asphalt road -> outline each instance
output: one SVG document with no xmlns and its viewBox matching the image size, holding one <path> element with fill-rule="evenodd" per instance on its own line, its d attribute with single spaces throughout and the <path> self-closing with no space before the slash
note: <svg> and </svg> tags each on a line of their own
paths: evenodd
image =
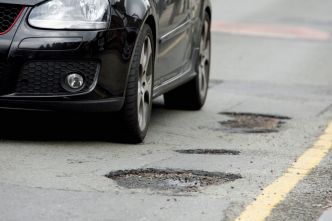
<svg viewBox="0 0 332 221">
<path fill-rule="evenodd" d="M 157 100 L 153 112 L 151 129 L 143 145 L 128 145 L 100 139 L 99 134 L 108 123 L 106 116 L 91 116 L 90 122 L 73 115 L 69 116 L 40 113 L 1 113 L 0 154 L 0 220 L 210 220 L 234 220 L 246 211 L 246 206 L 260 200 L 261 193 L 279 178 L 285 176 L 286 172 L 306 151 L 313 147 L 332 119 L 332 40 L 330 36 L 332 32 L 332 2 L 327 0 L 253 0 L 249 1 L 231 0 L 213 0 L 214 8 L 212 82 L 206 107 L 199 112 L 168 110 L 163 107 L 162 101 Z M 332 205 L 332 153 L 325 151 L 316 167 L 285 194 L 277 205 L 262 207 L 261 212 L 270 209 L 267 220 L 272 221 L 289 220 L 296 221 L 317 220 L 326 211 L 321 220 L 330 221 L 332 217 L 328 210 Z M 161 175 L 144 174 L 136 177 L 125 175 L 117 182 L 104 176 L 110 172 L 145 168 L 160 169 L 155 172 L 171 172 L 176 169 L 181 171 L 186 170 L 203 175 L 202 180 L 188 180 L 177 175 L 165 183 L 154 183 L 154 178 L 162 179 Z M 184 154 L 175 151 L 184 149 L 231 150 L 231 154 Z M 272 118 L 255 118 L 255 115 L 241 116 L 219 114 L 226 112 L 274 115 Z M 213 183 L 206 172 L 218 172 L 224 175 L 222 182 Z M 263 122 L 265 128 L 254 131 L 251 125 Z M 188 186 L 202 184 L 200 188 L 182 189 Z M 236 128 L 239 124 L 243 127 L 243 121 L 247 123 L 247 128 Z M 147 182 L 141 182 L 145 175 L 150 177 Z M 210 182 L 217 185 L 204 186 Z M 280 119 L 276 116 L 289 117 Z M 326 144 L 332 145 L 331 139 Z"/>
</svg>

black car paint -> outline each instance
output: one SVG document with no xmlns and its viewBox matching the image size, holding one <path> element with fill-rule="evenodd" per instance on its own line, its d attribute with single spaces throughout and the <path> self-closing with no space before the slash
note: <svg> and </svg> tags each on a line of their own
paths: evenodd
<svg viewBox="0 0 332 221">
<path fill-rule="evenodd" d="M 46 1 L 44 0 L 2 0 L 1 3 L 12 4 L 16 4 L 28 6 L 33 6 L 40 3 Z"/>
<path fill-rule="evenodd" d="M 121 109 L 126 88 L 127 80 L 133 51 L 136 45 L 136 41 L 143 24 L 148 23 L 153 29 L 156 43 L 154 97 L 160 95 L 189 80 L 196 75 L 194 68 L 192 64 L 196 60 L 199 45 L 200 29 L 205 10 L 211 10 L 210 0 L 110 0 L 111 12 L 109 27 L 105 30 L 86 31 L 82 30 L 48 30 L 31 27 L 28 22 L 28 16 L 34 5 L 44 2 L 43 0 L 0 0 L 0 3 L 21 4 L 26 7 L 11 31 L 4 35 L 0 35 L 0 61 L 8 63 L 11 68 L 13 83 L 23 64 L 30 60 L 70 60 L 95 59 L 102 62 L 97 85 L 92 92 L 84 94 L 77 94 L 70 96 L 32 96 L 28 94 L 18 94 L 12 93 L 0 94 L 0 107 L 11 108 L 58 110 L 103 111 L 116 111 Z M 180 6 L 187 6 L 179 11 Z"/>
</svg>

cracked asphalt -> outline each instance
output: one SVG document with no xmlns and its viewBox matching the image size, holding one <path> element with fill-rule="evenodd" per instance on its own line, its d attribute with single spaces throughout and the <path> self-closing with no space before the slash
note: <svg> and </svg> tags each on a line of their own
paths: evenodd
<svg viewBox="0 0 332 221">
<path fill-rule="evenodd" d="M 107 134 L 109 129 L 104 120 L 106 116 L 90 116 L 88 120 L 74 115 L 43 113 L 1 112 L 0 151 L 0 220 L 115 220 L 207 220 L 230 221 L 238 217 L 245 209 L 247 205 L 255 201 L 261 192 L 278 178 L 309 148 L 315 143 L 332 119 L 332 39 L 317 38 L 317 34 L 332 34 L 332 2 L 325 0 L 292 1 L 280 0 L 253 0 L 246 2 L 238 0 L 213 0 L 215 23 L 221 22 L 231 25 L 217 27 L 213 34 L 213 45 L 212 82 L 207 103 L 204 109 L 198 112 L 170 110 L 165 109 L 161 98 L 155 101 L 150 131 L 144 144 L 138 145 L 121 144 L 112 139 L 101 139 L 99 134 Z M 314 220 L 331 221 L 332 193 L 332 153 L 328 153 L 321 163 L 293 189 L 272 211 L 267 220 L 272 221 L 309 221 Z M 160 170 L 199 171 L 227 174 L 237 174 L 243 177 L 234 181 L 199 187 L 196 191 L 184 192 L 143 188 L 127 188 L 104 176 L 112 172 L 122 170 L 147 169 Z M 219 114 L 223 112 L 246 113 L 285 116 L 291 118 L 271 133 L 244 133 L 225 130 L 220 123 L 232 120 L 230 116 Z M 289 31 L 302 29 L 311 30 L 289 37 Z M 225 149 L 238 154 L 221 154 Z M 182 185 L 187 181 L 182 179 L 177 185 Z M 209 149 L 210 154 L 200 154 Z"/>
</svg>

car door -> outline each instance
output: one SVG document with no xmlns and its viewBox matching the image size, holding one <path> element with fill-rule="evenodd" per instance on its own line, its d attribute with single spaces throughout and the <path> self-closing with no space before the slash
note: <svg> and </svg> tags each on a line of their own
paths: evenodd
<svg viewBox="0 0 332 221">
<path fill-rule="evenodd" d="M 189 4 L 191 0 L 159 0 L 158 8 L 159 18 L 159 48 L 156 55 L 157 55 L 155 72 L 155 79 L 157 84 L 175 76 L 183 71 L 183 67 L 189 62 L 190 52 L 191 52 L 190 33 L 191 21 L 189 9 Z"/>
</svg>

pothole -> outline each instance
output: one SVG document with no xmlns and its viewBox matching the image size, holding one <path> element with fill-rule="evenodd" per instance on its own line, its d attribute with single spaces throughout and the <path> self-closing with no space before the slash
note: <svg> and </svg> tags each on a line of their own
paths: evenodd
<svg viewBox="0 0 332 221">
<path fill-rule="evenodd" d="M 219 85 L 223 83 L 223 80 L 215 79 L 211 79 L 209 82 L 209 88 L 212 88 Z"/>
<path fill-rule="evenodd" d="M 271 133 L 278 132 L 283 124 L 288 120 L 292 119 L 286 116 L 270 115 L 259 114 L 245 113 L 240 113 L 224 112 L 219 114 L 228 116 L 234 119 L 221 122 L 220 123 L 224 130 L 237 133 Z"/>
<path fill-rule="evenodd" d="M 130 189 L 147 189 L 163 191 L 188 192 L 194 192 L 199 190 L 199 188 L 214 185 L 218 185 L 234 181 L 243 177 L 239 176 L 241 175 L 216 172 L 210 172 L 195 170 L 177 170 L 167 169 L 163 170 L 155 169 L 147 168 L 149 169 L 129 170 L 124 170 L 112 172 L 105 177 L 107 177 L 115 181 L 119 186 L 124 187 Z"/>
<path fill-rule="evenodd" d="M 240 151 L 231 150 L 221 149 L 188 149 L 184 150 L 176 150 L 174 151 L 183 154 L 198 154 L 205 155 L 203 154 L 210 155 L 239 155 L 240 153 Z"/>
</svg>

